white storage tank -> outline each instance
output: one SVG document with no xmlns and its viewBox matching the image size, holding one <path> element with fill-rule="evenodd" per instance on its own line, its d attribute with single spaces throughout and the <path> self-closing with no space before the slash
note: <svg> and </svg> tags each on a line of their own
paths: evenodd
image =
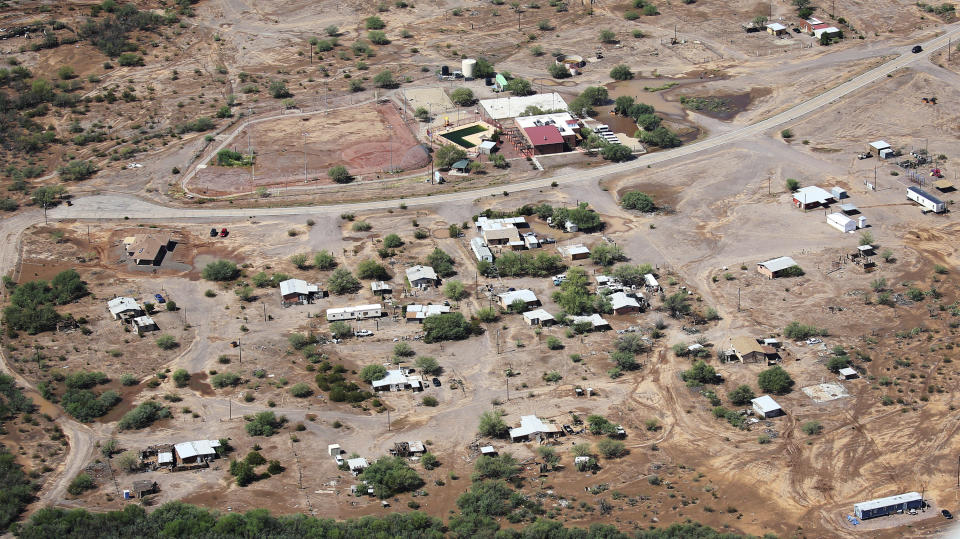
<svg viewBox="0 0 960 539">
<path fill-rule="evenodd" d="M 476 59 L 467 59 L 462 60 L 461 71 L 465 79 L 473 79 L 476 65 Z"/>
<path fill-rule="evenodd" d="M 862 229 L 867 227 L 867 219 L 866 217 L 861 215 L 858 219 L 858 228 Z"/>
</svg>

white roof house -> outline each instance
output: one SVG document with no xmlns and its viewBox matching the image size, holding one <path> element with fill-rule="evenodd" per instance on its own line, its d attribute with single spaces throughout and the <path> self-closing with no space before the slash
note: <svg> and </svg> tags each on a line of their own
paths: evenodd
<svg viewBox="0 0 960 539">
<path fill-rule="evenodd" d="M 486 455 L 494 455 L 497 453 L 496 449 L 492 446 L 487 445 L 489 446 L 484 446 L 480 447 L 480 450 L 481 454 Z"/>
<path fill-rule="evenodd" d="M 762 417 L 771 417 L 783 414 L 783 410 L 777 402 L 773 398 L 768 395 L 764 395 L 751 400 L 752 405 L 755 412 Z"/>
<path fill-rule="evenodd" d="M 328 454 L 335 457 L 340 455 L 343 451 L 339 444 L 328 444 Z"/>
<path fill-rule="evenodd" d="M 373 390 L 384 391 L 400 391 L 409 388 L 417 390 L 422 389 L 422 377 L 418 375 L 409 375 L 405 369 L 388 370 L 384 378 L 372 382 Z"/>
<path fill-rule="evenodd" d="M 775 273 L 797 265 L 797 264 L 791 257 L 783 256 L 757 264 L 765 268 L 771 272 Z"/>
<path fill-rule="evenodd" d="M 436 273 L 432 267 L 420 265 L 417 265 L 406 269 L 406 275 L 408 280 L 412 286 L 419 286 L 423 284 L 436 283 L 438 278 Z"/>
<path fill-rule="evenodd" d="M 817 186 L 808 186 L 798 189 L 793 195 L 794 199 L 805 204 L 819 203 L 820 204 L 826 204 L 835 199 L 834 198 L 833 194 Z"/>
<path fill-rule="evenodd" d="M 493 262 L 493 254 L 482 238 L 476 237 L 471 239 L 471 248 L 478 261 Z"/>
<path fill-rule="evenodd" d="M 451 307 L 446 305 L 438 304 L 425 305 L 415 304 L 407 305 L 405 318 L 408 320 L 422 320 L 427 317 L 451 312 Z"/>
<path fill-rule="evenodd" d="M 550 313 L 543 309 L 537 309 L 523 313 L 523 317 L 528 324 L 531 325 L 543 324 L 553 322 L 555 319 Z"/>
<path fill-rule="evenodd" d="M 490 218 L 483 216 L 479 216 L 475 224 L 478 232 L 482 232 L 486 227 L 509 226 L 518 227 L 527 225 L 526 218 L 523 216 L 500 218 Z"/>
<path fill-rule="evenodd" d="M 595 313 L 587 316 L 573 316 L 569 318 L 574 324 L 582 322 L 590 322 L 594 329 L 601 327 L 605 327 L 610 326 L 608 322 L 598 314 Z"/>
<path fill-rule="evenodd" d="M 824 34 L 828 35 L 833 34 L 839 33 L 842 31 L 836 27 L 830 26 L 830 27 L 819 29 L 814 30 L 814 36 L 818 39 Z"/>
<path fill-rule="evenodd" d="M 219 440 L 196 440 L 192 441 L 179 443 L 174 445 L 174 450 L 181 460 L 199 457 L 207 457 L 216 455 L 215 448 L 220 446 Z"/>
<path fill-rule="evenodd" d="M 388 282 L 382 281 L 372 281 L 371 284 L 371 289 L 373 293 L 378 294 L 388 293 L 392 292 L 392 286 Z"/>
<path fill-rule="evenodd" d="M 155 330 L 159 329 L 156 323 L 151 317 L 147 316 L 140 316 L 133 319 L 132 322 L 137 331 L 146 331 Z"/>
<path fill-rule="evenodd" d="M 568 106 L 560 94 L 552 93 L 537 94 L 526 96 L 511 96 L 499 98 L 481 100 L 480 104 L 487 116 L 493 119 L 513 118 L 519 116 L 530 106 L 534 106 L 543 110 L 567 110 Z"/>
<path fill-rule="evenodd" d="M 582 244 L 571 245 L 557 248 L 560 254 L 571 259 L 580 258 L 584 258 L 589 256 L 590 250 Z"/>
<path fill-rule="evenodd" d="M 890 148 L 890 144 L 882 140 L 878 140 L 870 143 L 869 144 L 872 148 L 878 151 Z"/>
<path fill-rule="evenodd" d="M 162 451 L 157 454 L 157 465 L 172 464 L 173 462 L 173 452 L 169 451 Z"/>
<path fill-rule="evenodd" d="M 855 231 L 857 228 L 857 222 L 844 214 L 839 212 L 827 215 L 826 222 L 831 226 L 842 232 L 847 233 Z"/>
<path fill-rule="evenodd" d="M 517 127 L 521 130 L 525 130 L 528 128 L 550 125 L 555 126 L 563 137 L 575 136 L 575 129 L 579 129 L 579 124 L 577 120 L 572 117 L 570 113 L 566 112 L 531 116 L 518 117 L 514 120 Z"/>
<path fill-rule="evenodd" d="M 522 289 L 520 290 L 510 291 L 498 295 L 501 305 L 508 308 L 515 300 L 521 300 L 528 304 L 537 304 L 539 301 L 534 292 L 528 289 Z"/>
<path fill-rule="evenodd" d="M 279 283 L 281 296 L 286 296 L 294 294 L 303 295 L 315 294 L 319 292 L 319 286 L 315 284 L 310 284 L 303 280 L 299 279 L 289 279 Z"/>
<path fill-rule="evenodd" d="M 859 375 L 855 369 L 848 367 L 839 370 L 839 374 L 845 379 L 850 379 L 857 378 Z"/>
<path fill-rule="evenodd" d="M 360 457 L 356 458 L 353 458 L 346 461 L 349 469 L 356 474 L 364 470 L 369 466 L 365 458 Z"/>
<path fill-rule="evenodd" d="M 382 308 L 382 304 L 368 304 L 364 305 L 352 306 L 345 307 L 326 309 L 326 317 L 328 321 L 354 319 L 374 318 L 381 316 Z"/>
<path fill-rule="evenodd" d="M 510 435 L 511 439 L 525 438 L 537 434 L 553 434 L 559 432 L 559 428 L 555 424 L 549 423 L 545 423 L 535 415 L 521 416 L 520 427 L 516 428 L 510 429 Z"/>
<path fill-rule="evenodd" d="M 854 504 L 854 511 L 860 518 L 864 518 L 861 513 L 893 506 L 899 506 L 913 502 L 921 502 L 923 498 L 921 494 L 917 492 L 910 492 L 908 493 L 895 495 Z"/>
<path fill-rule="evenodd" d="M 107 301 L 108 309 L 115 319 L 120 317 L 121 313 L 130 312 L 141 311 L 142 309 L 134 298 L 126 297 L 118 297 Z"/>
<path fill-rule="evenodd" d="M 634 298 L 623 292 L 615 292 L 609 296 L 612 307 L 615 312 L 626 309 L 635 309 L 639 310 L 641 307 L 640 303 Z"/>
<path fill-rule="evenodd" d="M 773 32 L 781 32 L 786 30 L 787 29 L 784 25 L 780 23 L 775 22 L 766 25 L 767 29 Z"/>
</svg>

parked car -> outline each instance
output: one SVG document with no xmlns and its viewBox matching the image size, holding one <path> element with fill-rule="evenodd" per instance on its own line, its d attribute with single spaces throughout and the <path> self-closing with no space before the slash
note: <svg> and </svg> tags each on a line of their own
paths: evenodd
<svg viewBox="0 0 960 539">
<path fill-rule="evenodd" d="M 441 387 L 441 382 L 439 378 L 435 377 L 433 379 L 432 377 L 432 382 L 435 387 Z"/>
<path fill-rule="evenodd" d="M 923 50 L 921 46 L 917 45 L 912 48 L 912 53 L 916 54 L 922 52 L 922 50 Z"/>
<path fill-rule="evenodd" d="M 369 330 L 359 330 L 354 332 L 354 336 L 357 337 L 371 336 L 375 333 Z"/>
<path fill-rule="evenodd" d="M 164 304 L 166 301 L 164 297 L 160 294 L 155 294 L 154 296 L 158 303 L 160 304 Z"/>
<path fill-rule="evenodd" d="M 215 228 L 211 228 L 210 231 L 210 237 L 217 237 L 218 233 L 217 229 Z"/>
<path fill-rule="evenodd" d="M 227 237 L 229 233 L 227 229 L 228 228 L 222 228 L 219 235 L 221 236 L 219 237 Z"/>
<path fill-rule="evenodd" d="M 945 509 L 944 508 L 941 512 L 942 516 L 948 519 L 952 519 L 953 517 L 951 512 Z"/>
<path fill-rule="evenodd" d="M 791 30 L 795 33 L 801 33 L 801 29 L 799 27 L 795 27 Z"/>
</svg>

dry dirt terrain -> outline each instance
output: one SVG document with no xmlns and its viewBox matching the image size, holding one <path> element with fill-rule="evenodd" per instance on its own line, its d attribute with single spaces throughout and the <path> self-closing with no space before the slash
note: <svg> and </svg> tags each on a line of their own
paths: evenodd
<svg viewBox="0 0 960 539">
<path fill-rule="evenodd" d="M 745 33 L 740 25 L 760 16 L 794 27 L 800 20 L 789 2 L 663 2 L 648 16 L 630 2 L 501 4 L 471 0 L 401 4 L 203 0 L 184 8 L 137 1 L 138 9 L 169 15 L 164 22 L 126 34 L 142 65 L 124 65 L 78 32 L 92 8 L 86 4 L 2 4 L 0 22 L 5 29 L 40 21 L 63 44 L 41 49 L 38 30 L 0 40 L 0 95 L 17 96 L 40 78 L 52 81 L 59 99 L 22 107 L 2 127 L 23 136 L 29 119 L 56 137 L 42 142 L 6 136 L 0 146 L 6 169 L 0 197 L 20 204 L 0 214 L 0 272 L 11 278 L 0 294 L 6 308 L 13 287 L 74 269 L 89 293 L 55 310 L 77 322 L 39 333 L 3 331 L 2 363 L 40 409 L 5 422 L 0 441 L 41 487 L 28 511 L 47 506 L 108 510 L 139 502 L 122 499 L 134 480 L 153 479 L 160 490 L 142 501 L 149 508 L 175 499 L 223 511 L 256 509 L 340 519 L 418 509 L 446 520 L 470 482 L 480 447 L 489 444 L 521 461 L 524 494 L 541 503 L 546 517 L 577 526 L 608 522 L 625 531 L 692 520 L 729 532 L 787 537 L 919 537 L 951 532 L 939 509 L 960 510 L 952 473 L 958 452 L 956 338 L 960 312 L 954 190 L 935 190 L 929 169 L 957 181 L 958 51 L 939 51 L 798 119 L 697 153 L 618 173 L 594 172 L 606 162 L 582 151 L 511 162 L 431 184 L 428 127 L 474 120 L 476 108 L 451 105 L 453 90 L 469 87 L 478 99 L 497 95 L 481 80 L 437 81 L 434 71 L 477 56 L 571 102 L 588 85 L 649 104 L 686 145 L 722 136 L 787 110 L 955 28 L 955 16 L 901 0 L 823 3 L 813 15 L 842 28 L 846 39 L 827 47 L 805 33 Z M 573 207 L 583 201 L 600 215 L 605 228 L 595 233 L 564 233 L 533 214 L 530 229 L 558 241 L 541 249 L 553 255 L 558 245 L 617 245 L 629 264 L 651 264 L 663 288 L 642 313 L 604 315 L 612 329 L 578 334 L 563 324 L 535 329 L 514 313 L 479 322 L 502 291 L 532 289 L 548 312 L 560 313 L 551 277 L 500 277 L 480 272 L 470 247 L 474 217 L 484 210 L 513 212 L 525 204 Z M 497 409 L 511 428 L 530 413 L 564 426 L 598 414 L 625 428 L 625 453 L 583 473 L 574 466 L 574 445 L 597 444 L 606 437 L 583 431 L 551 440 L 561 465 L 548 470 L 535 442 L 518 443 L 478 435 L 479 416 Z M 382 502 L 350 493 L 357 481 L 325 452 L 329 443 L 373 462 L 400 441 L 422 440 L 441 465 L 432 471 L 411 460 L 425 485 Z M 758 377 L 769 365 L 722 360 L 734 337 L 778 338 L 780 365 L 795 383 L 777 399 L 786 415 L 735 426 L 719 415 L 715 404 L 740 411 L 727 394 L 744 383 L 761 396 Z M 335 269 L 312 264 L 322 250 L 355 275 L 368 260 L 383 264 L 394 294 L 379 299 L 363 277 L 357 291 L 284 308 L 276 282 L 293 277 L 328 288 Z M 123 452 L 198 439 L 228 439 L 231 453 L 198 470 L 129 472 L 120 462 Z M 343 399 L 330 385 L 372 390 L 359 374 L 368 364 L 412 364 L 421 356 L 436 358 L 443 371 L 421 393 L 393 392 Z M 787 182 L 844 188 L 870 226 L 845 235 L 827 224 L 823 207 L 802 211 L 793 204 Z M 467 339 L 426 344 L 421 324 L 403 319 L 404 305 L 447 303 L 479 329 Z M 99 194 L 131 202 L 93 219 L 48 218 L 33 189 L 63 184 L 77 207 Z M 466 296 L 449 300 L 439 288 L 411 289 L 403 272 L 438 249 L 449 255 Z M 119 402 L 95 418 L 75 418 L 63 405 L 70 374 L 102 371 L 94 393 L 116 392 Z M 922 514 L 880 518 L 853 526 L 848 519 L 856 502 L 911 491 L 923 492 L 929 506 Z M 138 266 L 123 252 L 123 238 L 141 233 L 171 234 L 178 243 L 159 266 Z M 154 304 L 158 329 L 140 336 L 108 313 L 105 302 L 119 295 Z M 374 334 L 334 340 L 326 309 L 380 302 L 385 316 L 349 324 Z M 242 488 L 229 473 L 229 461 L 255 449 L 284 468 Z M 683 352 L 696 342 L 721 378 L 707 385 L 689 385 L 682 376 L 695 359 Z M 618 338 L 643 336 L 638 369 L 612 373 Z M 120 429 L 121 417 L 148 400 L 170 412 L 145 427 Z M 755 271 L 758 261 L 793 256 L 804 275 L 770 280 Z M 559 80 L 548 76 L 553 54 L 583 55 L 583 74 Z M 947 203 L 943 214 L 924 213 L 904 193 L 919 184 Z M 260 411 L 286 419 L 272 436 L 251 436 L 244 425 Z M 596 119 L 631 137 L 636 123 L 611 115 L 612 101 L 596 106 Z M 632 190 L 652 195 L 658 211 L 638 214 L 618 204 Z M 93 163 L 100 171 L 79 182 L 55 171 L 73 158 Z M 236 279 L 209 281 L 201 271 L 220 259 L 237 264 Z M 786 337 L 785 328 L 794 321 L 822 330 L 819 344 Z M 879 138 L 903 153 L 895 159 L 856 158 Z M 216 154 L 224 149 L 255 157 L 254 166 L 216 166 Z M 144 203 L 208 211 L 179 219 L 162 218 Z M 376 15 L 385 20 L 385 39 L 374 45 L 363 19 Z M 66 488 L 81 471 L 93 477 L 95 488 L 75 496 Z M 870 272 L 851 258 L 863 242 L 876 247 Z M 667 298 L 684 296 L 692 313 L 671 318 Z M 841 381 L 831 368 L 846 357 L 859 377 Z M 633 69 L 634 80 L 613 82 L 608 72 L 621 62 Z M 932 161 L 910 169 L 896 164 L 921 149 Z M 345 165 L 355 181 L 335 185 L 326 171 Z M 564 262 L 585 269 L 592 278 L 608 270 L 589 259 Z M 408 208 L 402 199 L 437 195 L 449 198 Z M 397 82 L 378 89 L 373 78 L 385 71 Z M 584 179 L 550 185 L 551 177 L 574 174 Z M 410 345 L 412 356 L 394 357 L 397 344 Z M 431 118 L 414 120 L 413 109 L 424 106 Z M 543 182 L 535 189 L 511 189 L 528 180 Z M 227 237 L 209 236 L 210 227 L 230 229 Z M 181 368 L 191 377 L 179 385 L 172 374 Z M 267 209 L 302 206 L 287 216 Z M 704 98 L 700 111 L 680 100 Z M 392 233 L 403 245 L 384 245 Z M 101 449 L 116 442 L 111 459 Z"/>
</svg>

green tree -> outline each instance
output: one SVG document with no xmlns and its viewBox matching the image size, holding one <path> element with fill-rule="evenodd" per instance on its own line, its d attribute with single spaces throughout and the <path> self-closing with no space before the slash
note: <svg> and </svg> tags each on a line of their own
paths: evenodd
<svg viewBox="0 0 960 539">
<path fill-rule="evenodd" d="M 669 312 L 671 317 L 676 318 L 680 318 L 691 311 L 691 305 L 687 302 L 688 298 L 688 293 L 681 291 L 668 296 L 664 302 L 664 306 Z"/>
<path fill-rule="evenodd" d="M 560 290 L 553 294 L 554 301 L 567 313 L 573 315 L 580 315 L 592 311 L 595 305 L 594 296 L 589 290 L 589 279 L 584 269 L 577 267 L 573 267 L 567 273 L 567 278 L 560 286 Z"/>
<path fill-rule="evenodd" d="M 366 280 L 387 280 L 391 278 L 385 267 L 371 259 L 367 259 L 357 264 L 357 277 Z"/>
<path fill-rule="evenodd" d="M 626 146 L 622 144 L 607 144 L 602 146 L 600 152 L 602 157 L 606 160 L 617 162 L 626 161 L 632 157 L 632 151 Z"/>
<path fill-rule="evenodd" d="M 408 465 L 406 460 L 400 457 L 382 457 L 367 468 L 359 475 L 359 479 L 363 481 L 374 489 L 374 494 L 381 499 L 391 497 L 398 494 L 415 490 L 421 487 L 424 483 L 418 474 Z"/>
<path fill-rule="evenodd" d="M 329 270 L 335 268 L 337 264 L 335 257 L 326 250 L 322 250 L 314 255 L 314 265 L 317 269 L 324 270 Z"/>
<path fill-rule="evenodd" d="M 180 345 L 178 343 L 173 336 L 168 334 L 164 334 L 159 337 L 156 341 L 158 347 L 164 350 L 170 350 Z"/>
<path fill-rule="evenodd" d="M 480 417 L 478 431 L 483 436 L 497 438 L 505 438 L 509 432 L 509 428 L 502 418 L 504 413 L 498 410 L 483 412 Z"/>
<path fill-rule="evenodd" d="M 349 172 L 344 165 L 336 165 L 328 170 L 328 175 L 334 183 L 345 184 L 349 183 L 353 180 L 353 176 Z"/>
<path fill-rule="evenodd" d="M 620 81 L 628 80 L 632 79 L 634 75 L 628 66 L 623 64 L 619 64 L 613 68 L 610 72 L 610 77 L 615 80 Z"/>
<path fill-rule="evenodd" d="M 333 272 L 328 280 L 328 288 L 333 294 L 340 295 L 353 293 L 359 290 L 361 286 L 358 280 L 352 275 L 350 271 L 344 268 L 336 268 Z"/>
<path fill-rule="evenodd" d="M 386 27 L 386 23 L 378 16 L 370 16 L 365 19 L 365 26 L 367 30 L 380 30 Z"/>
<path fill-rule="evenodd" d="M 750 401 L 756 397 L 749 385 L 742 384 L 727 394 L 731 403 L 738 406 L 747 405 Z"/>
<path fill-rule="evenodd" d="M 665 148 L 680 146 L 682 142 L 675 134 L 665 127 L 661 126 L 649 131 L 641 131 L 641 141 L 654 146 Z"/>
<path fill-rule="evenodd" d="M 460 87 L 453 91 L 450 95 L 451 100 L 456 104 L 460 106 L 468 106 L 474 103 L 475 98 L 473 92 L 468 88 L 464 87 Z"/>
<path fill-rule="evenodd" d="M 94 163 L 90 161 L 73 160 L 58 169 L 58 174 L 63 181 L 82 181 L 92 176 L 99 170 Z"/>
<path fill-rule="evenodd" d="M 235 279 L 239 274 L 239 270 L 236 264 L 228 260 L 221 259 L 210 263 L 205 266 L 201 273 L 202 277 L 207 280 L 214 281 L 227 281 Z"/>
<path fill-rule="evenodd" d="M 373 81 L 375 86 L 379 88 L 394 88 L 399 85 L 393 76 L 393 73 L 388 70 L 384 70 L 374 76 Z"/>
<path fill-rule="evenodd" d="M 543 460 L 546 465 L 553 469 L 559 464 L 560 458 L 553 447 L 549 446 L 540 446 L 536 449 L 538 454 Z"/>
<path fill-rule="evenodd" d="M 440 465 L 439 460 L 434 454 L 429 452 L 425 452 L 420 458 L 420 462 L 426 470 L 432 470 L 436 468 Z"/>
<path fill-rule="evenodd" d="M 349 325 L 345 322 L 341 321 L 335 321 L 330 324 L 329 329 L 333 337 L 339 339 L 343 339 L 348 337 L 352 334 L 352 330 Z"/>
<path fill-rule="evenodd" d="M 184 369 L 177 369 L 171 376 L 176 386 L 181 388 L 186 387 L 189 383 L 191 377 L 189 373 Z"/>
<path fill-rule="evenodd" d="M 433 376 L 441 374 L 442 369 L 435 358 L 427 356 L 421 356 L 416 359 L 415 364 L 416 368 L 425 374 Z"/>
<path fill-rule="evenodd" d="M 612 459 L 619 458 L 627 454 L 627 450 L 623 441 L 606 438 L 601 440 L 596 444 L 598 453 L 606 459 Z"/>
<path fill-rule="evenodd" d="M 385 367 L 379 364 L 372 364 L 366 366 L 359 372 L 360 379 L 366 382 L 371 383 L 376 380 L 382 379 L 387 375 L 387 371 Z"/>
<path fill-rule="evenodd" d="M 272 97 L 279 99 L 291 98 L 293 94 L 289 90 L 284 82 L 278 80 L 270 81 L 269 87 L 269 91 Z"/>
<path fill-rule="evenodd" d="M 300 398 L 305 398 L 310 396 L 313 394 L 313 390 L 305 383 L 301 382 L 294 385 L 290 387 L 290 393 L 293 397 Z"/>
<path fill-rule="evenodd" d="M 610 266 L 619 261 L 625 260 L 626 256 L 621 248 L 617 245 L 606 243 L 599 243 L 590 250 L 590 257 L 595 264 L 603 266 Z"/>
<path fill-rule="evenodd" d="M 600 32 L 599 38 L 602 43 L 614 43 L 617 41 L 616 34 L 612 31 L 608 29 L 605 29 Z"/>
<path fill-rule="evenodd" d="M 717 379 L 717 375 L 715 370 L 712 366 L 708 365 L 702 360 L 697 360 L 689 369 L 683 372 L 682 376 L 688 385 L 699 385 L 715 383 Z"/>
<path fill-rule="evenodd" d="M 794 382 L 788 373 L 781 366 L 777 365 L 759 373 L 758 378 L 758 384 L 760 388 L 766 392 L 777 394 L 784 394 L 790 392 Z"/>
<path fill-rule="evenodd" d="M 533 94 L 532 84 L 527 80 L 519 77 L 509 80 L 505 89 L 515 96 L 525 96 Z"/>
<path fill-rule="evenodd" d="M 638 191 L 629 191 L 623 195 L 620 202 L 621 206 L 627 209 L 635 210 L 646 213 L 654 211 L 656 208 L 653 198 L 645 193 Z"/>
<path fill-rule="evenodd" d="M 308 258 L 307 254 L 302 253 L 298 253 L 290 256 L 290 262 L 298 269 L 302 270 L 308 267 Z"/>
<path fill-rule="evenodd" d="M 425 335 L 424 340 L 425 343 L 431 343 L 449 340 L 463 340 L 470 336 L 472 329 L 470 323 L 465 319 L 461 313 L 456 312 L 454 313 L 445 313 L 424 318 L 423 327 Z"/>
<path fill-rule="evenodd" d="M 80 496 L 84 491 L 95 489 L 96 485 L 93 480 L 88 474 L 82 472 L 76 476 L 75 476 L 67 488 L 68 493 L 75 496 Z"/>
<path fill-rule="evenodd" d="M 637 265 L 629 264 L 619 264 L 611 272 L 611 276 L 626 286 L 641 286 L 645 284 L 644 275 L 653 273 L 653 268 L 648 264 Z"/>
<path fill-rule="evenodd" d="M 171 415 L 170 410 L 155 401 L 149 400 L 142 403 L 132 410 L 126 413 L 120 420 L 117 425 L 118 429 L 123 430 L 132 430 L 146 428 L 156 421 L 162 419 L 169 418 Z"/>
<path fill-rule="evenodd" d="M 452 145 L 445 145 L 436 150 L 434 160 L 437 168 L 444 169 L 448 169 L 458 161 L 466 158 L 466 152 L 462 149 L 451 144 Z"/>
<path fill-rule="evenodd" d="M 563 64 L 559 64 L 555 62 L 551 62 L 548 66 L 547 70 L 551 77 L 557 79 L 562 79 L 571 77 L 571 74 L 568 68 Z"/>
<path fill-rule="evenodd" d="M 444 295 L 451 300 L 458 301 L 462 299 L 466 296 L 466 291 L 462 282 L 456 280 L 452 280 L 445 283 L 443 291 Z"/>
<path fill-rule="evenodd" d="M 474 467 L 475 472 L 472 477 L 472 480 L 477 481 L 484 479 L 509 479 L 519 474 L 520 468 L 516 460 L 511 453 L 506 452 L 496 456 L 490 456 L 484 455 L 478 458 Z"/>
<path fill-rule="evenodd" d="M 397 248 L 402 247 L 404 243 L 400 236 L 396 234 L 389 234 L 384 238 L 383 243 L 385 247 L 390 248 Z"/>
<path fill-rule="evenodd" d="M 439 248 L 435 248 L 427 257 L 426 261 L 428 265 L 432 267 L 438 276 L 443 277 L 447 277 L 455 274 L 454 263 L 453 258 L 444 251 Z"/>
</svg>

